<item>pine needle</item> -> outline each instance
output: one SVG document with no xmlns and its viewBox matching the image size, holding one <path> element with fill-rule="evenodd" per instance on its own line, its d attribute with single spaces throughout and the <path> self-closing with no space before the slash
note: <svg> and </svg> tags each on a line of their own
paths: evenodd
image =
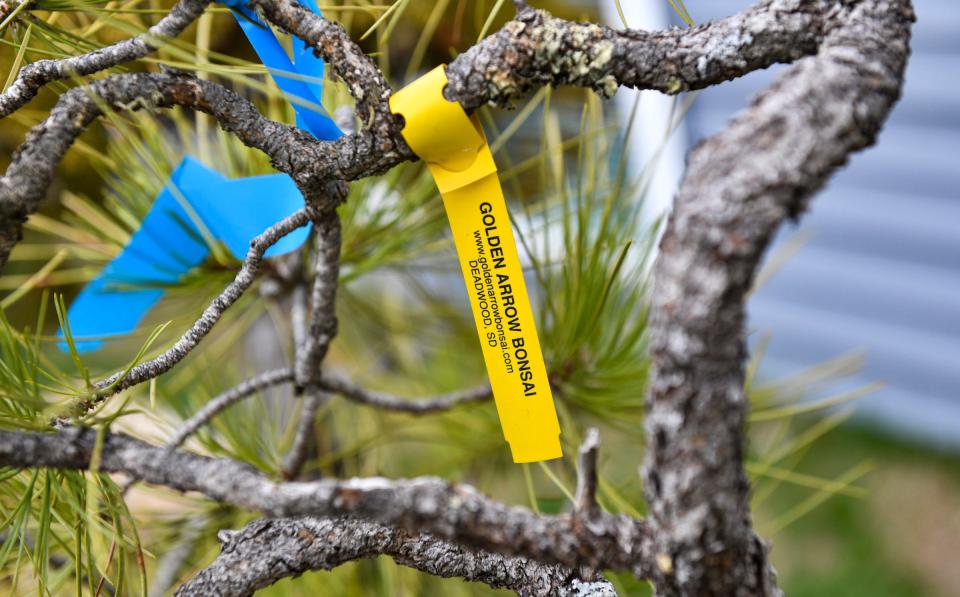
<svg viewBox="0 0 960 597">
<path fill-rule="evenodd" d="M 23 61 L 25 53 L 28 48 L 33 26 L 32 23 L 28 23 L 18 49 L 7 78 L 2 88 L 2 92 L 6 92 L 10 86 L 16 79 Z M 23 4 L 26 4 L 26 0 L 24 0 Z"/>
<path fill-rule="evenodd" d="M 547 476 L 560 491 L 569 499 L 571 503 L 576 503 L 576 501 L 573 493 L 556 475 L 547 463 L 540 461 L 537 463 Z"/>
<path fill-rule="evenodd" d="M 7 309 L 45 280 L 49 274 L 59 266 L 67 256 L 67 251 L 61 248 L 48 262 L 32 275 L 15 290 L 2 300 L 0 300 L 0 309 Z"/>
<path fill-rule="evenodd" d="M 363 41 L 375 31 L 388 19 L 402 7 L 407 4 L 408 0 L 398 0 L 386 10 L 383 13 L 373 24 L 369 29 L 360 36 L 359 41 Z M 386 39 L 382 41 L 385 43 Z"/>
<path fill-rule="evenodd" d="M 532 476 L 530 470 L 530 465 L 527 463 L 523 463 L 522 466 L 530 507 L 535 513 L 540 514 L 539 503 L 535 491 Z"/>
<path fill-rule="evenodd" d="M 502 8 L 506 1 L 507 0 L 497 0 L 497 1 L 482 27 L 476 42 L 480 42 L 488 33 L 497 15 Z"/>
<path fill-rule="evenodd" d="M 409 58 L 408 64 L 405 76 L 406 80 L 412 80 L 417 71 L 421 68 L 426 51 L 434 35 L 442 17 L 449 3 L 449 0 L 437 0 L 427 19 L 427 20 L 420 33 L 416 44 Z"/>
<path fill-rule="evenodd" d="M 0 35 L 3 35 L 6 28 L 12 21 L 16 19 L 20 12 L 24 11 L 31 3 L 27 0 L 21 0 L 15 9 L 9 13 L 5 19 L 0 24 Z"/>
<path fill-rule="evenodd" d="M 749 419 L 753 423 L 783 418 L 788 418 L 803 414 L 821 411 L 855 400 L 879 390 L 886 385 L 882 382 L 875 382 L 865 386 L 846 392 L 816 401 L 808 402 L 801 402 L 785 406 L 757 411 L 750 414 Z"/>
<path fill-rule="evenodd" d="M 836 495 L 849 486 L 849 484 L 864 476 L 874 468 L 873 462 L 865 461 L 856 465 L 830 483 L 778 517 L 768 525 L 764 525 L 764 534 L 770 536 L 778 533 L 801 518 L 832 497 Z"/>
<path fill-rule="evenodd" d="M 746 470 L 752 475 L 763 476 L 787 482 L 798 486 L 820 490 L 833 491 L 837 494 L 855 498 L 863 498 L 867 495 L 863 488 L 847 485 L 837 486 L 836 482 L 818 477 L 801 473 L 795 471 L 748 462 L 745 466 Z"/>
<path fill-rule="evenodd" d="M 695 26 L 695 22 L 690 15 L 685 6 L 683 0 L 668 0 L 668 1 L 680 18 L 690 27 Z"/>
<path fill-rule="evenodd" d="M 629 28 L 621 3 L 621 0 L 614 0 L 617 12 L 622 23 L 625 28 Z"/>
</svg>

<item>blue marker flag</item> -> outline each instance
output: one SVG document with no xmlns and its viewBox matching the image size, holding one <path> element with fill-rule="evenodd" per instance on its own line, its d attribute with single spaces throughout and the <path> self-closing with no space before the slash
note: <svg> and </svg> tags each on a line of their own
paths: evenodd
<svg viewBox="0 0 960 597">
<path fill-rule="evenodd" d="M 303 198 L 293 181 L 285 173 L 230 180 L 187 155 L 173 173 L 129 243 L 73 301 L 68 313 L 71 330 L 79 351 L 91 351 L 103 346 L 102 338 L 128 334 L 134 330 L 149 310 L 162 298 L 165 287 L 175 284 L 187 273 L 206 259 L 210 250 L 200 230 L 202 225 L 217 241 L 221 241 L 238 260 L 244 258 L 254 237 L 303 206 Z M 299 39 L 294 42 L 294 60 L 290 60 L 280 43 L 267 26 L 239 0 L 223 2 L 236 10 L 235 17 L 275 82 L 285 94 L 309 103 L 311 107 L 293 104 L 298 126 L 321 140 L 333 140 L 344 134 L 321 107 L 324 62 L 313 54 L 313 50 Z M 309 227 L 292 231 L 265 252 L 266 257 L 288 253 L 300 247 L 309 235 Z M 305 4 L 318 15 L 319 10 L 314 0 L 305 0 Z"/>
<path fill-rule="evenodd" d="M 341 136 L 342 132 L 322 109 L 322 81 L 324 74 L 324 62 L 315 56 L 312 48 L 297 37 L 293 43 L 293 62 L 288 56 L 285 50 L 269 28 L 255 13 L 248 8 L 243 0 L 224 0 L 224 4 L 234 9 L 234 16 L 262 62 L 267 68 L 278 87 L 286 94 L 310 103 L 311 108 L 291 101 L 297 117 L 297 126 L 310 132 L 319 140 L 333 140 Z M 317 5 L 313 0 L 304 0 L 304 4 L 316 14 L 321 14 Z"/>
<path fill-rule="evenodd" d="M 237 260 L 245 258 L 251 240 L 271 225 L 303 207 L 303 199 L 294 182 L 285 173 L 230 180 L 188 155 L 175 170 L 168 184 L 157 197 L 151 209 L 123 251 L 101 271 L 100 275 L 84 289 L 71 305 L 68 315 L 73 336 L 78 339 L 77 348 L 81 351 L 95 350 L 103 344 L 98 340 L 81 339 L 129 334 L 163 295 L 164 287 L 177 283 L 183 275 L 201 263 L 209 255 L 209 249 L 193 220 L 175 194 L 187 199 L 202 222 L 216 239 L 224 243 Z M 292 231 L 265 252 L 267 258 L 296 250 L 309 236 L 309 227 Z"/>
</svg>

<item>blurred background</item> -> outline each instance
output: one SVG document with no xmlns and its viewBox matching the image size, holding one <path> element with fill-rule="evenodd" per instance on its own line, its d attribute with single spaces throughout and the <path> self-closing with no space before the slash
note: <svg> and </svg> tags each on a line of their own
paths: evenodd
<svg viewBox="0 0 960 597">
<path fill-rule="evenodd" d="M 773 557 L 788 595 L 960 595 L 960 398 L 960 190 L 960 13 L 950 0 L 916 0 L 917 22 L 904 96 L 874 148 L 855 156 L 813 203 L 812 213 L 780 235 L 751 298 L 751 458 L 758 531 L 774 543 Z M 538 326 L 557 391 L 568 454 L 588 423 L 604 429 L 602 500 L 612 510 L 643 514 L 637 467 L 644 367 L 643 308 L 655 233 L 694 142 L 717 131 L 782 69 L 772 68 L 702 92 L 670 97 L 624 90 L 606 105 L 581 90 L 543 91 L 510 112 L 480 111 L 505 183 L 540 312 Z M 483 380 L 475 342 L 438 197 L 419 165 L 406 165 L 379 179 L 355 183 L 345 210 L 344 285 L 338 308 L 342 332 L 329 359 L 334 367 L 376 387 L 412 395 L 456 389 Z M 268 161 L 228 138 L 202 117 L 174 110 L 170 115 L 112 115 L 83 135 L 64 161 L 48 200 L 0 279 L 0 300 L 11 329 L 37 328 L 52 367 L 68 367 L 53 345 L 56 317 L 35 324 L 45 288 L 71 297 L 119 251 L 182 155 L 192 153 L 232 177 L 270 172 Z M 507 461 L 491 408 L 471 407 L 430 420 L 388 415 L 334 400 L 319 416 L 314 474 L 436 474 L 473 483 L 488 493 L 547 512 L 565 509 L 575 475 L 571 463 L 516 468 Z M 239 304 L 188 366 L 135 395 L 117 424 L 158 441 L 226 383 L 290 361 L 286 303 L 263 288 Z M 400 86 L 466 48 L 511 17 L 512 5 L 502 0 L 399 0 L 393 4 L 360 0 L 322 4 L 327 17 L 343 23 Z M 0 77 L 26 61 L 69 54 L 124 38 L 154 23 L 171 2 L 57 2 L 1 32 Z M 232 17 L 220 7 L 185 33 L 179 43 L 128 68 L 152 69 L 163 63 L 213 77 L 254 99 L 271 117 L 292 122 L 292 113 L 269 82 Z M 196 539 L 202 529 L 240 526 L 250 515 L 161 491 L 137 489 L 129 505 L 151 553 L 162 554 L 172 545 L 196 542 L 179 576 L 213 558 L 218 545 Z M 279 389 L 229 411 L 189 447 L 198 451 L 241 458 L 268 472 L 276 469 L 298 409 Z M 736 12 L 751 3 L 740 0 L 545 0 L 532 3 L 562 17 L 643 28 L 688 27 Z M 84 364 L 106 374 L 124 363 L 158 323 L 173 321 L 150 351 L 167 345 L 232 276 L 237 263 L 215 256 L 170 293 L 134 338 L 118 339 Z M 488 594 L 474 585 L 425 578 L 384 560 L 306 576 L 268 590 L 280 594 Z M 57 85 L 0 124 L 0 168 L 48 109 L 67 85 Z M 341 87 L 329 84 L 325 104 L 329 111 L 350 104 Z M 622 594 L 647 594 L 645 585 L 615 577 Z M 35 591 L 4 575 L 19 595 Z"/>
</svg>

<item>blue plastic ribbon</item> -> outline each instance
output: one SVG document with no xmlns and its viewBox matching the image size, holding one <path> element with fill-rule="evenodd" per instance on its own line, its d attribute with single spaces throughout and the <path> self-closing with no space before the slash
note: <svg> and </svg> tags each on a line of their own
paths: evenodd
<svg viewBox="0 0 960 597">
<path fill-rule="evenodd" d="M 222 3 L 234 9 L 234 16 L 262 62 L 268 69 L 274 81 L 285 94 L 308 102 L 317 108 L 311 108 L 291 101 L 297 117 L 297 126 L 310 132 L 319 140 L 332 140 L 340 137 L 343 133 L 321 108 L 324 61 L 314 56 L 314 49 L 298 38 L 293 39 L 293 62 L 288 56 L 285 50 L 266 24 L 262 22 L 256 14 L 248 8 L 243 0 L 224 0 Z M 314 0 L 303 0 L 303 4 L 316 14 L 322 14 Z"/>
<path fill-rule="evenodd" d="M 103 346 L 101 338 L 129 334 L 136 328 L 150 309 L 162 298 L 165 288 L 179 282 L 183 276 L 207 258 L 210 251 L 196 220 L 217 240 L 223 243 L 237 259 L 244 259 L 251 239 L 303 206 L 303 198 L 292 179 L 284 173 L 231 180 L 187 155 L 173 173 L 129 243 L 74 300 L 68 312 L 71 331 L 79 351 L 91 351 Z M 321 140 L 333 140 L 344 134 L 321 107 L 324 64 L 303 41 L 295 38 L 292 62 L 270 29 L 240 0 L 230 0 L 222 3 L 233 8 L 236 19 L 276 84 L 287 96 L 308 103 L 309 107 L 292 102 L 298 126 Z M 266 251 L 265 256 L 276 256 L 298 249 L 309 236 L 309 227 L 291 232 Z M 316 15 L 321 13 L 313 0 L 303 1 Z"/>
</svg>

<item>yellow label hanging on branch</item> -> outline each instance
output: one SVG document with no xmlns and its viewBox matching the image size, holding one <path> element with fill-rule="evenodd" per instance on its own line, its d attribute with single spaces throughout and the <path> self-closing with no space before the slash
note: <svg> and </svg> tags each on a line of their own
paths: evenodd
<svg viewBox="0 0 960 597">
<path fill-rule="evenodd" d="M 390 100 L 391 109 L 406 119 L 402 135 L 413 151 L 426 162 L 441 194 L 454 239 L 501 425 L 515 462 L 536 462 L 561 457 L 560 430 L 547 374 L 505 201 L 493 157 L 477 118 L 468 116 L 458 103 L 448 101 L 442 96 L 447 80 L 444 67 L 440 66 L 396 93 Z"/>
</svg>

